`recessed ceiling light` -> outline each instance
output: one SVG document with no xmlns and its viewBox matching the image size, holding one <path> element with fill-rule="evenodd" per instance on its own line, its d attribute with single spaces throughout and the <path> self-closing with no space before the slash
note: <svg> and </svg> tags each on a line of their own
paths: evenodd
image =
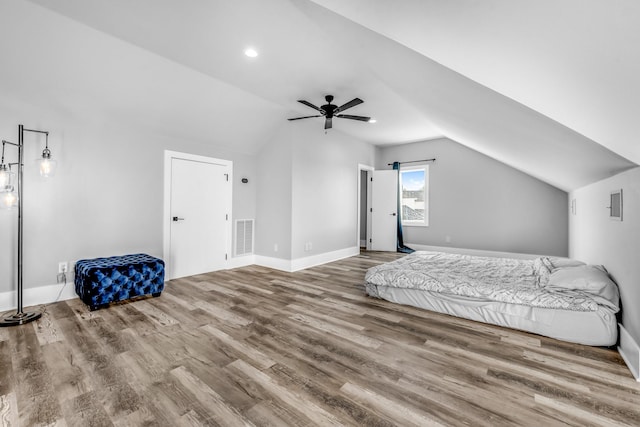
<svg viewBox="0 0 640 427">
<path fill-rule="evenodd" d="M 247 57 L 254 58 L 258 56 L 258 52 L 254 49 L 252 48 L 248 48 L 244 50 L 244 53 Z"/>
<path fill-rule="evenodd" d="M 376 123 L 377 121 L 376 119 L 372 118 L 367 122 L 372 123 Z"/>
</svg>

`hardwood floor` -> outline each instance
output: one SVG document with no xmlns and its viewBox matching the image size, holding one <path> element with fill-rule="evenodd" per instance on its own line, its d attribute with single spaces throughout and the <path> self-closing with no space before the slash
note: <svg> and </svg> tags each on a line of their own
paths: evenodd
<svg viewBox="0 0 640 427">
<path fill-rule="evenodd" d="M 64 425 L 68 426 L 333 425 L 485 425 L 489 426 L 510 425 L 640 425 L 640 388 L 615 350 L 577 345 L 394 304 L 366 297 L 361 283 L 368 267 L 399 257 L 395 254 L 369 253 L 295 273 L 284 273 L 260 267 L 248 267 L 168 281 L 161 297 L 138 300 L 91 312 L 77 299 L 48 305 L 42 319 L 23 326 L 0 329 L 0 422 L 4 426 Z"/>
</svg>

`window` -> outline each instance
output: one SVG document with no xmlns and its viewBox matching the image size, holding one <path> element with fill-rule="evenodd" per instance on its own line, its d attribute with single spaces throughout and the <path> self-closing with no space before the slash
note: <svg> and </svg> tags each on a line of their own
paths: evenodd
<svg viewBox="0 0 640 427">
<path fill-rule="evenodd" d="M 428 165 L 423 165 L 414 167 L 402 168 L 399 173 L 399 183 L 401 194 L 401 216 L 403 226 L 428 226 L 428 214 L 429 210 L 428 197 Z"/>
</svg>

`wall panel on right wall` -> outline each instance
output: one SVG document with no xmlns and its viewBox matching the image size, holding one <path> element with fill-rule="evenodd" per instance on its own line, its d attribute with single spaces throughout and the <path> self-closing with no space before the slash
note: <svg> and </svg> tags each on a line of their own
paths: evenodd
<svg viewBox="0 0 640 427">
<path fill-rule="evenodd" d="M 619 287 L 622 305 L 622 324 L 636 344 L 640 342 L 640 172 L 639 167 L 572 191 L 569 196 L 572 208 L 570 213 L 569 246 L 570 256 L 588 263 L 604 265 Z M 622 221 L 610 219 L 609 207 L 611 191 L 623 190 Z"/>
</svg>

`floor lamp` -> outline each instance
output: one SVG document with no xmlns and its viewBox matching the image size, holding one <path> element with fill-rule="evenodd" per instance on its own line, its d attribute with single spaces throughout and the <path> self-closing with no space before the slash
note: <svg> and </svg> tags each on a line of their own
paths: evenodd
<svg viewBox="0 0 640 427">
<path fill-rule="evenodd" d="M 17 312 L 0 320 L 0 326 L 10 326 L 21 325 L 36 320 L 43 314 L 39 312 L 23 312 L 23 306 L 23 197 L 24 185 L 23 174 L 24 162 L 23 158 L 24 136 L 25 132 L 44 134 L 46 139 L 46 144 L 41 157 L 37 160 L 40 167 L 40 174 L 45 177 L 52 176 L 55 171 L 56 162 L 51 157 L 51 153 L 48 147 L 48 132 L 26 128 L 22 125 L 18 125 L 18 143 L 2 140 L 2 159 L 0 163 L 0 208 L 13 208 L 17 206 L 18 212 L 18 243 L 17 266 Z M 15 146 L 18 151 L 18 159 L 16 163 L 4 163 L 5 145 Z M 13 166 L 17 168 L 17 185 L 13 186 L 13 178 L 15 174 L 12 170 Z"/>
</svg>

